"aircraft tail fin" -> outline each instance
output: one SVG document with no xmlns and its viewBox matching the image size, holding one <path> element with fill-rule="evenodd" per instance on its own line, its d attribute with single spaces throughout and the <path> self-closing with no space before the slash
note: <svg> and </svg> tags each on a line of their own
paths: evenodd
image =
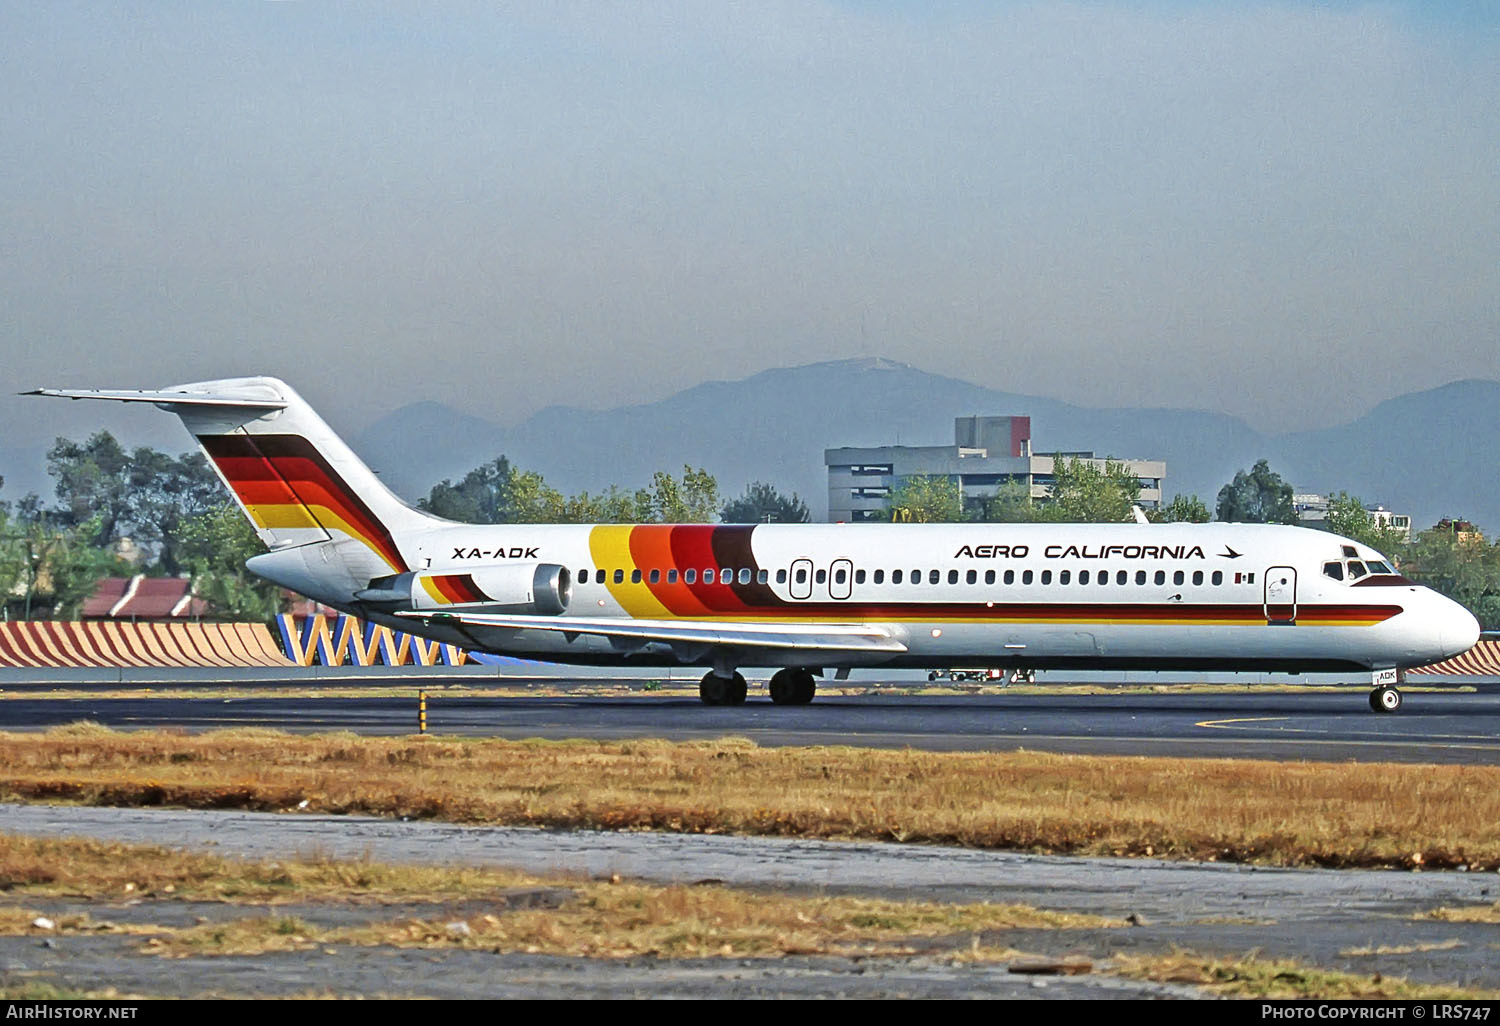
<svg viewBox="0 0 1500 1026">
<path fill-rule="evenodd" d="M 28 393 L 78 399 L 148 402 L 180 416 L 263 541 L 273 549 L 324 541 L 350 539 L 367 549 L 370 557 L 357 560 L 374 571 L 370 576 L 410 570 L 398 540 L 402 533 L 431 523 L 432 518 L 406 504 L 386 487 L 290 386 L 273 377 L 248 377 L 192 383 L 155 391 L 39 389 Z"/>
</svg>

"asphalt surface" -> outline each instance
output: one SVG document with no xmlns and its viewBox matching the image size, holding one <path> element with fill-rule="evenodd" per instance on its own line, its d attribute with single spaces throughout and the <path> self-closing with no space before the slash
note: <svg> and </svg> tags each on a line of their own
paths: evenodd
<svg viewBox="0 0 1500 1026">
<path fill-rule="evenodd" d="M 1233 757 L 1280 760 L 1385 761 L 1466 764 L 1500 764 L 1500 692 L 1409 692 L 1398 714 L 1374 714 L 1360 689 L 1320 689 L 1219 694 L 1205 692 L 1064 694 L 922 695 L 907 689 L 823 694 L 807 707 L 774 706 L 757 687 L 743 707 L 709 707 L 682 692 L 665 696 L 622 682 L 620 694 L 567 694 L 568 685 L 548 682 L 548 694 L 484 696 L 444 691 L 444 678 L 429 680 L 427 720 L 430 733 L 477 736 L 614 739 L 648 737 L 687 739 L 742 736 L 766 746 L 827 744 L 943 750 L 1040 750 L 1077 753 Z M 85 719 L 120 729 L 173 728 L 197 731 L 248 725 L 302 732 L 345 730 L 366 734 L 415 733 L 418 712 L 414 698 L 373 696 L 193 697 L 42 698 L 27 692 L 0 700 L 0 730 L 34 730 Z"/>
<path fill-rule="evenodd" d="M 1119 954 L 1167 953 L 1177 948 L 1231 957 L 1252 953 L 1366 975 L 1399 976 L 1446 986 L 1500 988 L 1496 925 L 1444 923 L 1424 916 L 1438 906 L 1488 906 L 1500 898 L 1497 874 L 1298 870 L 1124 859 L 1081 859 L 915 846 L 651 833 L 562 832 L 347 817 L 0 805 L 0 832 L 50 836 L 89 836 L 263 858 L 303 854 L 382 861 L 504 866 L 544 874 L 610 875 L 667 883 L 716 882 L 802 893 L 850 893 L 919 900 L 1016 902 L 1137 922 L 1108 929 L 1035 929 L 992 931 L 981 942 L 1053 957 L 1082 956 L 1101 966 Z M 169 994 L 374 994 L 444 996 L 856 996 L 1129 998 L 1194 995 L 1191 989 L 1129 982 L 1098 973 L 1040 981 L 1014 976 L 1003 966 L 971 966 L 958 960 L 973 938 L 943 938 L 905 958 L 654 959 L 596 960 L 450 950 L 330 949 L 293 956 L 173 958 L 168 964 L 141 949 L 140 938 L 72 935 L 44 944 L 36 936 L 0 938 L 0 982 L 27 979 Z M 238 915 L 295 915 L 313 922 L 463 916 L 476 908 L 279 906 L 273 910 L 157 899 L 85 907 L 75 900 L 24 901 L 26 908 L 59 915 L 82 910 L 116 924 L 218 921 Z M 531 898 L 535 905 L 557 900 L 545 891 Z"/>
</svg>

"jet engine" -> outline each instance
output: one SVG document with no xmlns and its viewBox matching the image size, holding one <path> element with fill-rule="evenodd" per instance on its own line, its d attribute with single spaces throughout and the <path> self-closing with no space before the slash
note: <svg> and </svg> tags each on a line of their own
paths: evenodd
<svg viewBox="0 0 1500 1026">
<path fill-rule="evenodd" d="M 355 598 L 365 603 L 388 605 L 417 610 L 437 610 L 461 608 L 467 611 L 499 612 L 530 615 L 559 615 L 567 609 L 572 595 L 571 572 L 561 565 L 542 563 L 508 563 L 476 567 L 459 572 L 433 572 L 405 573 L 371 580 L 367 588 L 356 593 Z"/>
</svg>

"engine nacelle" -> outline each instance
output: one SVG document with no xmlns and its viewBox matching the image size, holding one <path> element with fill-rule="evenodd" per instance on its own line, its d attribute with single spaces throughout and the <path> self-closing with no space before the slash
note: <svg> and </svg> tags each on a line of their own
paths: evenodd
<svg viewBox="0 0 1500 1026">
<path fill-rule="evenodd" d="M 396 605 L 417 610 L 435 610 L 462 608 L 466 610 L 536 615 L 559 615 L 568 608 L 572 592 L 571 572 L 558 564 L 507 563 L 476 567 L 460 572 L 429 572 L 407 573 L 371 580 L 369 587 L 354 596 L 364 602 Z"/>
</svg>

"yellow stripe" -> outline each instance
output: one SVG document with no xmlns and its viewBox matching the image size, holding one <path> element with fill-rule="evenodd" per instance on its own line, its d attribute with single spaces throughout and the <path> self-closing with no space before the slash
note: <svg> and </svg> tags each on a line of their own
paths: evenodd
<svg viewBox="0 0 1500 1026">
<path fill-rule="evenodd" d="M 600 525 L 591 529 L 589 543 L 590 554 L 595 566 L 608 572 L 606 583 L 612 597 L 631 618 L 674 619 L 678 618 L 653 595 L 644 579 L 639 584 L 631 583 L 632 571 L 638 569 L 634 564 L 630 553 L 629 542 L 632 525 Z M 624 582 L 616 584 L 612 575 L 616 569 L 623 570 Z"/>
<path fill-rule="evenodd" d="M 436 602 L 440 604 L 451 604 L 450 600 L 439 590 L 431 577 L 424 576 L 419 578 L 423 588 L 432 598 Z"/>
</svg>

